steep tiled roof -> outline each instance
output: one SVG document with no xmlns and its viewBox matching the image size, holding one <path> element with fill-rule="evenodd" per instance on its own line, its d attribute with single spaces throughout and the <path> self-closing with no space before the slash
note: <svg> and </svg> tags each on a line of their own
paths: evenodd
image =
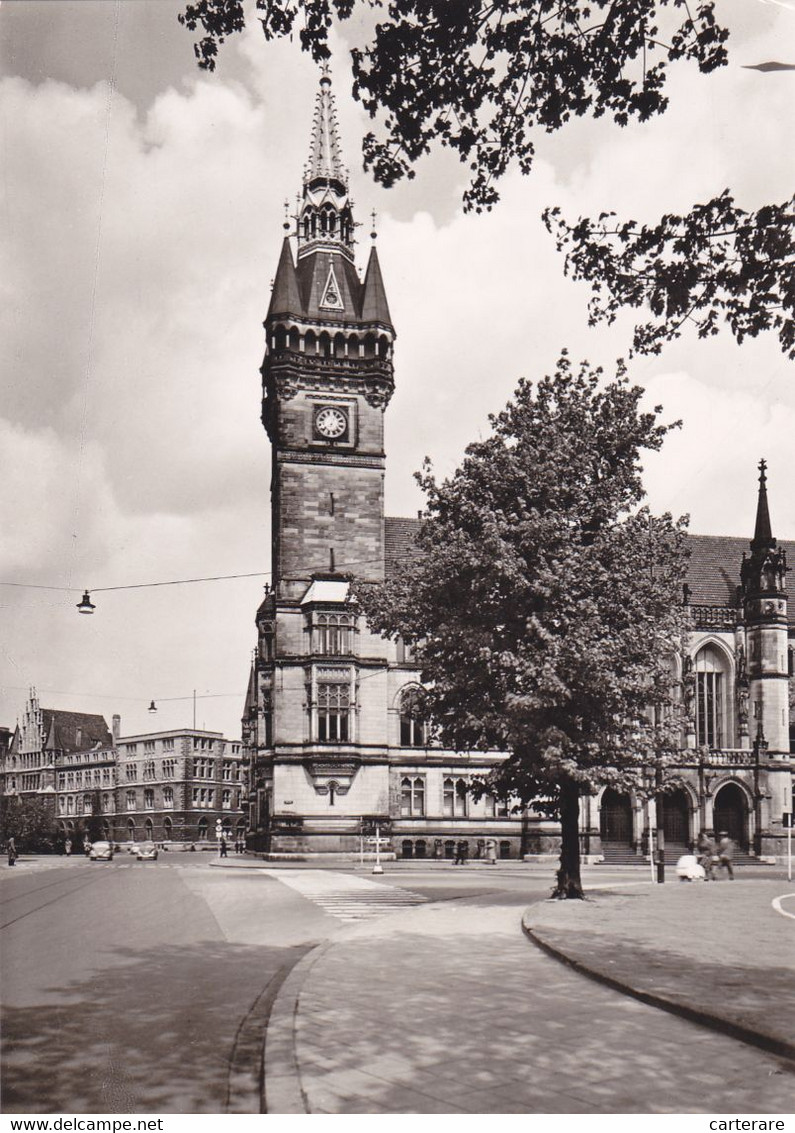
<svg viewBox="0 0 795 1133">
<path fill-rule="evenodd" d="M 367 323 L 374 322 L 384 324 L 391 327 L 391 319 L 377 253 L 374 245 L 371 250 L 363 286 L 362 313 L 362 320 Z"/>
<path fill-rule="evenodd" d="M 45 745 L 48 750 L 62 750 L 67 752 L 91 750 L 96 747 L 112 746 L 113 740 L 104 717 L 100 715 L 66 711 L 42 709 L 42 720 L 45 737 Z"/>
<path fill-rule="evenodd" d="M 415 545 L 414 541 L 420 526 L 420 521 L 415 518 L 393 517 L 385 517 L 385 576 L 387 580 L 396 577 L 407 557 L 420 554 Z"/>
<path fill-rule="evenodd" d="M 691 589 L 691 604 L 718 607 L 733 607 L 736 603 L 736 590 L 740 580 L 740 565 L 744 554 L 750 554 L 750 539 L 741 537 L 689 535 L 690 556 L 687 581 Z M 413 545 L 420 521 L 414 518 L 386 517 L 385 522 L 385 562 L 387 579 L 396 577 L 407 555 L 419 553 Z M 795 569 L 795 541 L 780 541 L 779 545 L 786 551 L 789 564 Z M 791 629 L 795 630 L 795 586 L 790 586 L 789 619 Z"/>
<path fill-rule="evenodd" d="M 687 540 L 691 551 L 688 574 L 688 584 L 691 589 L 691 602 L 695 605 L 732 607 L 736 605 L 736 593 L 740 580 L 740 566 L 743 554 L 750 555 L 750 539 L 742 537 L 690 535 Z M 795 541 L 779 541 L 779 545 L 786 551 L 788 562 L 795 567 Z M 789 617 L 790 628 L 795 629 L 795 593 L 790 586 Z"/>
</svg>

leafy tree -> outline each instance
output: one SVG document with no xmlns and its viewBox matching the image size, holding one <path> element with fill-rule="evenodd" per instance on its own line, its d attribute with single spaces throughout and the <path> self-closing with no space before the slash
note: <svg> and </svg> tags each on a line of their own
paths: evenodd
<svg viewBox="0 0 795 1133">
<path fill-rule="evenodd" d="M 53 849 L 55 836 L 54 821 L 54 809 L 51 801 L 36 795 L 14 795 L 0 798 L 0 836 L 4 841 L 13 836 L 18 851 L 48 851 Z"/>
<path fill-rule="evenodd" d="M 534 160 L 533 130 L 555 132 L 575 117 L 611 115 L 618 125 L 647 120 L 667 109 L 665 89 L 669 63 L 686 59 L 706 74 L 727 63 L 728 30 L 717 23 L 711 1 L 689 6 L 686 0 L 398 0 L 329 0 L 255 0 L 266 40 L 298 34 L 301 46 L 319 62 L 329 57 L 327 38 L 333 22 L 373 8 L 379 16 L 370 42 L 352 49 L 353 94 L 382 125 L 381 136 L 368 132 L 363 143 L 365 165 L 385 187 L 414 174 L 413 165 L 436 141 L 455 150 L 473 175 L 464 197 L 465 208 L 489 209 L 499 200 L 495 184 L 514 160 L 528 174 Z M 559 215 L 553 217 L 560 247 L 572 244 L 567 263 L 576 278 L 589 279 L 602 297 L 592 305 L 592 320 L 612 317 L 619 305 L 650 306 L 654 320 L 635 329 L 635 350 L 658 351 L 662 342 L 677 335 L 686 319 L 696 319 L 701 336 L 715 333 L 725 319 L 738 341 L 769 329 L 778 329 L 783 349 L 792 353 L 792 205 L 772 205 L 750 214 L 735 207 L 728 189 L 705 205 L 696 203 L 684 218 L 667 217 L 641 230 L 632 220 L 606 231 L 603 218 L 567 226 Z M 214 70 L 220 43 L 245 27 L 244 0 L 193 0 L 178 18 L 190 29 L 205 32 L 194 48 L 201 68 Z M 759 70 L 787 68 L 785 64 L 760 64 Z"/>
<path fill-rule="evenodd" d="M 580 792 L 608 782 L 624 788 L 638 785 L 677 756 L 680 738 L 675 670 L 670 658 L 683 634 L 682 582 L 685 568 L 684 523 L 637 509 L 642 496 L 640 453 L 659 449 L 669 428 L 638 408 L 642 390 L 629 385 L 621 363 L 613 380 L 603 384 L 600 371 L 583 364 L 576 373 L 564 353 L 555 374 L 534 385 L 523 379 L 507 408 L 492 419 L 493 434 L 467 448 L 463 463 L 451 478 L 438 484 L 428 463 L 418 478 L 428 502 L 418 538 L 419 553 L 394 581 L 375 587 L 360 584 L 356 593 L 373 630 L 413 642 L 425 689 L 423 707 L 441 744 L 456 751 L 504 751 L 507 759 L 482 787 L 499 796 L 512 795 L 559 815 L 563 831 L 557 896 L 581 897 L 578 820 Z"/>
<path fill-rule="evenodd" d="M 728 190 L 703 205 L 696 205 L 687 216 L 666 215 L 656 224 L 641 227 L 631 220 L 620 225 L 613 214 L 602 214 L 596 221 L 583 217 L 575 224 L 567 224 L 556 207 L 543 213 L 546 226 L 555 233 L 558 250 L 566 252 L 565 271 L 577 280 L 590 281 L 594 295 L 590 305 L 590 324 L 613 322 L 620 307 L 649 308 L 653 318 L 635 327 L 633 347 L 639 353 L 659 353 L 663 342 L 678 337 L 685 322 L 695 323 L 700 338 L 716 334 L 724 321 L 739 344 L 763 330 L 777 330 L 783 352 L 795 359 L 795 199 L 750 213 L 738 208 Z"/>
<path fill-rule="evenodd" d="M 534 155 L 531 130 L 556 131 L 573 117 L 611 115 L 620 126 L 635 118 L 642 121 L 666 109 L 665 85 L 668 63 L 687 58 L 706 73 L 725 63 L 727 31 L 716 23 L 713 2 L 698 3 L 692 12 L 681 0 L 479 0 L 392 0 L 386 7 L 387 19 L 376 24 L 371 44 L 352 49 L 354 93 L 373 117 L 382 116 L 385 136 L 381 141 L 371 132 L 364 140 L 365 164 L 386 187 L 406 175 L 413 176 L 412 166 L 437 140 L 457 151 L 474 175 L 464 199 L 479 212 L 499 199 L 494 184 L 515 158 L 524 173 L 530 170 Z M 374 0 L 302 0 L 257 0 L 257 12 L 267 40 L 292 35 L 298 23 L 301 46 L 319 62 L 329 57 L 328 32 L 335 18 L 345 21 L 355 10 L 383 8 Z M 205 35 L 194 48 L 201 67 L 213 71 L 221 42 L 245 26 L 244 0 L 200 0 L 188 4 L 178 19 L 190 29 L 203 28 Z"/>
</svg>

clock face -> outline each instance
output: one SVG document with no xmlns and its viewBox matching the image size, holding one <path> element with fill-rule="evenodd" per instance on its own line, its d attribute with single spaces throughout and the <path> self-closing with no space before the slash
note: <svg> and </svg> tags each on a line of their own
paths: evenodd
<svg viewBox="0 0 795 1133">
<path fill-rule="evenodd" d="M 341 409 L 334 407 L 325 407 L 318 410 L 315 416 L 315 427 L 317 434 L 326 439 L 335 440 L 340 439 L 347 432 L 348 422 L 346 413 Z"/>
</svg>

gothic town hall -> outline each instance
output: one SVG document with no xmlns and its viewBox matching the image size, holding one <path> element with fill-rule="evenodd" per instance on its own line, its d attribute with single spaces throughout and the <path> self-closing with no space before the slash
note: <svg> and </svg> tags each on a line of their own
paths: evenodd
<svg viewBox="0 0 795 1133">
<path fill-rule="evenodd" d="M 411 707 L 419 679 L 408 647 L 373 635 L 348 600 L 349 578 L 377 582 L 398 572 L 411 550 L 417 520 L 384 516 L 384 419 L 394 387 L 393 352 L 395 333 L 374 243 L 362 279 L 354 261 L 354 222 L 340 150 L 330 78 L 323 76 L 317 96 L 309 157 L 294 231 L 285 234 L 265 324 L 262 419 L 272 447 L 272 584 L 256 614 L 258 640 L 246 700 L 242 735 L 249 763 L 248 845 L 275 858 L 354 855 L 377 821 L 398 857 L 450 857 L 460 840 L 467 841 L 469 856 L 538 857 L 557 851 L 556 825 L 531 812 L 515 815 L 504 801 L 488 796 L 474 801 L 467 784 L 489 772 L 501 755 L 459 754 L 429 745 L 423 724 Z M 692 627 L 682 680 L 687 718 L 679 772 L 683 786 L 666 799 L 665 840 L 675 854 L 702 831 L 728 831 L 750 855 L 781 858 L 786 847 L 782 815 L 792 810 L 795 618 L 787 603 L 787 555 L 795 555 L 795 543 L 780 543 L 773 537 L 763 463 L 753 515 L 753 486 L 749 483 L 748 538 L 692 536 L 687 596 Z M 582 851 L 615 860 L 646 852 L 655 805 L 608 788 L 582 802 Z"/>
</svg>

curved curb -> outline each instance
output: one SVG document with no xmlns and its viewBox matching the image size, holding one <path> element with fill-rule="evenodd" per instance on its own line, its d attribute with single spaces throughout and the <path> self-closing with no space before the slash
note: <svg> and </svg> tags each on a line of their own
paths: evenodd
<svg viewBox="0 0 795 1133">
<path fill-rule="evenodd" d="M 261 1114 L 264 1083 L 264 1042 L 270 1016 L 276 999 L 284 983 L 295 966 L 313 945 L 300 946 L 296 947 L 297 955 L 280 967 L 259 994 L 238 1026 L 230 1056 L 224 1114 Z"/>
<path fill-rule="evenodd" d="M 773 1037 L 755 1029 L 708 1012 L 671 999 L 665 996 L 637 988 L 571 957 L 538 934 L 527 921 L 529 909 L 522 916 L 522 929 L 529 940 L 548 955 L 593 980 L 642 1002 L 762 1049 L 784 1059 L 795 1061 L 795 1044 Z"/>
<path fill-rule="evenodd" d="M 295 1045 L 297 1013 L 301 989 L 311 968 L 332 943 L 327 941 L 314 947 L 295 964 L 281 985 L 272 1005 L 265 1032 L 263 1081 L 260 1112 L 272 1114 L 305 1114 L 310 1112 L 302 1086 Z"/>
</svg>

